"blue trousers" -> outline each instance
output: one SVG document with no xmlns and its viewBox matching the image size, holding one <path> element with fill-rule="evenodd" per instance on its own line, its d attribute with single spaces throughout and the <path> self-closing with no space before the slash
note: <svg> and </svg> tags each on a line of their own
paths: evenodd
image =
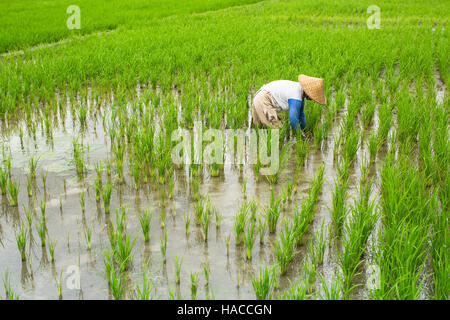
<svg viewBox="0 0 450 320">
<path fill-rule="evenodd" d="M 304 97 L 301 101 L 296 99 L 290 99 L 288 100 L 289 106 L 289 117 L 291 126 L 294 132 L 298 132 L 297 131 L 300 124 L 300 129 L 303 130 L 306 126 L 306 119 L 304 111 L 305 99 Z"/>
</svg>

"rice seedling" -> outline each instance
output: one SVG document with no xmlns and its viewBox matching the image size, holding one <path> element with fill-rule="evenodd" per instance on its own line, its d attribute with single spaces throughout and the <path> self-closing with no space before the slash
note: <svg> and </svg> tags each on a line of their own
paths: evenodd
<svg viewBox="0 0 450 320">
<path fill-rule="evenodd" d="M 326 237 L 325 233 L 324 224 L 322 223 L 320 230 L 315 231 L 314 233 L 313 240 L 308 243 L 308 255 L 310 258 L 313 264 L 318 267 L 318 266 L 322 264 L 324 257 L 325 250 L 327 245 L 326 241 Z"/>
<path fill-rule="evenodd" d="M 1 194 L 3 195 L 7 193 L 8 186 L 9 172 L 1 167 L 0 168 L 0 186 Z"/>
<path fill-rule="evenodd" d="M 19 252 L 20 252 L 22 261 L 26 261 L 26 245 L 28 238 L 28 230 L 25 229 L 23 225 L 22 223 L 19 229 L 16 233 L 16 241 Z"/>
<path fill-rule="evenodd" d="M 362 110 L 362 120 L 364 128 L 368 128 L 369 125 L 372 120 L 375 110 L 375 103 L 371 102 L 365 104 Z"/>
<path fill-rule="evenodd" d="M 150 213 L 150 209 L 144 209 L 139 217 L 139 219 L 141 227 L 144 237 L 144 241 L 147 242 L 150 240 L 150 231 L 151 223 L 152 213 Z"/>
<path fill-rule="evenodd" d="M 317 275 L 317 268 L 318 268 L 314 262 L 309 258 L 305 258 L 303 262 L 303 266 L 302 275 L 303 276 L 306 287 L 307 292 L 310 293 L 313 291 Z"/>
<path fill-rule="evenodd" d="M 368 139 L 368 142 L 370 157 L 371 162 L 375 162 L 375 158 L 379 148 L 379 138 L 377 134 L 373 131 L 372 131 Z"/>
<path fill-rule="evenodd" d="M 46 202 L 45 200 L 41 200 L 40 207 L 41 212 L 41 216 L 44 220 L 45 219 L 46 213 Z"/>
<path fill-rule="evenodd" d="M 32 186 L 32 182 L 30 178 L 28 178 L 27 181 L 27 193 L 29 198 L 31 198 L 33 194 Z"/>
<path fill-rule="evenodd" d="M 229 234 L 225 235 L 225 241 L 227 253 L 227 257 L 229 257 L 229 251 L 231 239 L 231 234 L 227 233 Z"/>
<path fill-rule="evenodd" d="M 275 254 L 280 270 L 280 274 L 283 275 L 286 273 L 288 265 L 294 256 L 295 242 L 293 228 L 286 221 L 284 228 L 279 235 L 278 239 L 275 243 Z"/>
<path fill-rule="evenodd" d="M 175 282 L 177 285 L 180 284 L 181 267 L 182 267 L 183 258 L 181 258 L 181 261 L 176 255 L 175 260 L 175 273 L 176 279 L 175 277 Z"/>
<path fill-rule="evenodd" d="M 26 219 L 27 220 L 28 230 L 31 230 L 33 219 L 33 212 L 31 206 L 27 208 L 26 209 L 25 205 L 22 205 L 25 213 Z"/>
<path fill-rule="evenodd" d="M 337 273 L 335 278 L 328 284 L 323 276 L 319 274 L 319 276 L 322 286 L 322 290 L 319 294 L 322 299 L 327 300 L 340 300 L 342 299 L 343 289 L 343 285 L 342 280 L 339 274 L 340 273 Z"/>
<path fill-rule="evenodd" d="M 245 204 L 242 204 L 238 212 L 235 216 L 233 226 L 235 233 L 235 241 L 236 245 L 240 245 L 240 244 L 242 240 L 249 211 L 249 207 L 248 203 L 243 203 Z"/>
<path fill-rule="evenodd" d="M 347 181 L 342 181 L 342 179 L 335 180 L 335 188 L 332 195 L 332 209 L 331 213 L 333 224 L 334 229 L 337 236 L 340 236 L 342 233 L 345 220 L 347 213 L 347 207 L 346 203 L 348 195 L 347 194 Z"/>
<path fill-rule="evenodd" d="M 110 210 L 110 203 L 112 190 L 112 186 L 110 181 L 107 181 L 107 182 L 104 188 L 103 187 L 103 192 L 102 197 L 103 195 L 103 199 L 105 214 L 109 214 Z"/>
<path fill-rule="evenodd" d="M 111 267 L 112 269 L 110 275 L 110 287 L 112 295 L 115 300 L 123 300 L 125 296 L 125 278 L 124 274 L 120 268 L 118 277 L 116 274 L 116 271 L 113 265 Z"/>
<path fill-rule="evenodd" d="M 210 215 L 209 210 L 204 210 L 201 217 L 201 221 L 202 233 L 204 241 L 207 242 L 208 238 L 209 226 L 210 219 Z"/>
<path fill-rule="evenodd" d="M 55 249 L 57 242 L 56 240 L 50 240 L 49 242 L 49 246 L 48 246 L 50 257 L 50 261 L 53 263 L 55 260 Z"/>
<path fill-rule="evenodd" d="M 15 293 L 11 286 L 11 282 L 10 275 L 7 271 L 3 280 L 4 289 L 5 293 L 5 299 L 8 300 L 19 300 L 19 295 Z"/>
<path fill-rule="evenodd" d="M 103 166 L 103 162 L 100 161 L 95 164 L 96 176 L 96 183 L 98 182 L 99 185 L 102 186 Z"/>
<path fill-rule="evenodd" d="M 279 197 L 275 198 L 273 188 L 271 192 L 271 197 L 269 205 L 265 208 L 263 208 L 263 213 L 266 218 L 267 223 L 269 232 L 271 233 L 275 233 L 276 231 L 278 220 L 280 216 L 282 209 L 282 201 L 281 197 Z"/>
<path fill-rule="evenodd" d="M 190 275 L 191 283 L 191 298 L 192 300 L 196 300 L 197 296 L 197 292 L 199 283 L 199 277 L 198 273 L 193 272 L 192 271 Z"/>
<path fill-rule="evenodd" d="M 155 284 L 153 280 L 150 277 L 147 270 L 144 270 L 143 277 L 142 285 L 136 284 L 135 294 L 135 298 L 138 300 L 151 300 L 152 298 L 152 294 L 155 288 Z"/>
<path fill-rule="evenodd" d="M 19 183 L 10 181 L 8 184 L 9 198 L 10 205 L 14 207 L 17 206 L 18 206 L 18 199 L 19 187 Z"/>
<path fill-rule="evenodd" d="M 207 286 L 209 285 L 210 269 L 210 265 L 209 261 L 207 261 L 202 263 L 202 268 L 204 273 L 205 281 L 205 286 Z"/>
<path fill-rule="evenodd" d="M 78 139 L 74 138 L 73 137 L 72 146 L 73 146 L 74 160 L 75 165 L 77 174 L 80 178 L 84 175 L 85 169 L 85 165 L 82 153 L 82 145 L 78 143 Z"/>
<path fill-rule="evenodd" d="M 246 195 L 246 191 L 247 177 L 246 179 L 245 175 L 242 176 L 242 180 L 243 194 L 245 200 Z"/>
<path fill-rule="evenodd" d="M 360 139 L 361 135 L 360 130 L 354 130 L 347 136 L 344 147 L 344 157 L 347 163 L 352 163 L 353 161 L 360 144 Z"/>
<path fill-rule="evenodd" d="M 82 102 L 79 106 L 78 111 L 78 118 L 80 122 L 80 126 L 83 127 L 86 125 L 86 122 L 88 110 L 87 105 L 83 103 Z"/>
<path fill-rule="evenodd" d="M 220 228 L 221 220 L 221 214 L 218 210 L 214 210 L 215 215 L 215 219 L 216 229 L 219 229 Z"/>
<path fill-rule="evenodd" d="M 92 234 L 92 230 L 88 227 L 90 226 L 85 226 L 84 229 L 84 234 L 86 242 L 86 248 L 87 250 L 91 250 L 91 244 Z"/>
<path fill-rule="evenodd" d="M 122 205 L 120 208 L 116 209 L 115 213 L 116 219 L 116 227 L 117 231 L 121 233 L 125 233 L 127 228 L 128 216 L 129 210 L 124 208 Z"/>
<path fill-rule="evenodd" d="M 258 277 L 255 276 L 252 280 L 252 284 L 256 297 L 256 299 L 261 300 L 269 300 L 272 298 L 274 290 L 276 286 L 277 278 L 277 270 L 276 270 L 278 266 L 276 264 L 271 267 L 265 265 L 260 268 Z"/>
<path fill-rule="evenodd" d="M 246 249 L 246 256 L 248 260 L 251 260 L 252 258 L 252 253 L 254 245 L 255 239 L 255 223 L 253 220 L 248 227 L 247 230 L 247 231 L 244 236 L 244 245 Z"/>
<path fill-rule="evenodd" d="M 102 192 L 102 186 L 100 181 L 99 181 L 97 177 L 95 180 L 95 184 L 94 186 L 96 202 L 99 203 L 100 201 L 101 196 Z"/>
<path fill-rule="evenodd" d="M 39 156 L 32 156 L 29 161 L 30 178 L 35 179 L 36 175 L 37 164 L 39 159 Z"/>
<path fill-rule="evenodd" d="M 41 216 L 41 218 L 37 226 L 37 230 L 41 241 L 41 246 L 44 247 L 46 246 L 46 221 L 45 216 Z"/>
<path fill-rule="evenodd" d="M 46 183 L 47 179 L 48 171 L 44 171 L 46 172 L 43 172 L 42 177 L 43 187 L 45 193 L 46 191 Z"/>
<path fill-rule="evenodd" d="M 308 198 L 302 202 L 301 209 L 300 211 L 297 206 L 294 208 L 293 219 L 293 233 L 296 245 L 299 246 L 303 244 L 304 237 L 314 217 L 315 210 L 318 200 L 320 194 L 322 189 L 323 181 L 324 166 L 322 165 L 318 170 L 316 174 L 312 183 L 312 186 L 309 191 Z"/>
<path fill-rule="evenodd" d="M 58 298 L 60 300 L 62 300 L 62 272 L 60 272 L 60 276 L 59 279 L 55 278 L 57 290 Z"/>
<path fill-rule="evenodd" d="M 260 243 L 261 245 L 264 244 L 265 236 L 267 229 L 267 222 L 266 220 L 262 218 L 258 218 L 258 224 L 257 229 L 259 236 Z"/>
<path fill-rule="evenodd" d="M 190 215 L 187 211 L 184 216 L 185 226 L 185 233 L 187 237 L 189 233 L 190 221 Z"/>
<path fill-rule="evenodd" d="M 162 256 L 162 261 L 164 265 L 166 263 L 166 259 L 167 241 L 167 230 L 165 227 L 164 230 L 162 238 L 160 240 L 160 248 Z"/>
</svg>

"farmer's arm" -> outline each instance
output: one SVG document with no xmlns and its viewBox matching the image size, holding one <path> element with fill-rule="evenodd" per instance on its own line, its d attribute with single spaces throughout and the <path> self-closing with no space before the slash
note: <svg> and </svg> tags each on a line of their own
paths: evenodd
<svg viewBox="0 0 450 320">
<path fill-rule="evenodd" d="M 302 101 L 295 99 L 288 99 L 289 109 L 289 117 L 291 126 L 294 132 L 296 132 L 299 124 L 302 131 L 306 126 L 306 120 L 304 112 L 304 102 L 305 104 L 304 97 Z"/>
</svg>

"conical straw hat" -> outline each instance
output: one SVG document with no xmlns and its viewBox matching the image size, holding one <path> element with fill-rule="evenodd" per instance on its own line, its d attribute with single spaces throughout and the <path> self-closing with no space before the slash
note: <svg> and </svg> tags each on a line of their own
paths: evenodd
<svg viewBox="0 0 450 320">
<path fill-rule="evenodd" d="M 326 100 L 324 86 L 324 79 L 320 78 L 312 77 L 302 74 L 298 75 L 298 80 L 302 88 L 309 97 L 313 100 L 320 104 L 326 104 Z"/>
</svg>

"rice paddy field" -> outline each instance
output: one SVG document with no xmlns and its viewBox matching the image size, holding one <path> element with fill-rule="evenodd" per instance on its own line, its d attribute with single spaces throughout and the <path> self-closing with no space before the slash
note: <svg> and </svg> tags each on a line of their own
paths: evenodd
<svg viewBox="0 0 450 320">
<path fill-rule="evenodd" d="M 56 1 L 0 0 L 0 299 L 446 299 L 449 299 L 449 177 L 449 32 L 450 0 L 409 1 L 205 0 Z M 240 156 L 234 152 L 234 136 L 223 144 L 223 163 L 173 164 L 172 151 L 178 143 L 172 139 L 174 133 L 201 124 L 203 129 L 236 130 L 247 140 L 253 129 L 250 110 L 254 93 L 264 84 L 277 79 L 296 80 L 299 73 L 325 78 L 327 105 L 307 101 L 305 140 L 292 133 L 287 116 L 278 136 L 279 170 L 271 175 L 262 175 L 263 158 L 251 164 L 246 153 Z M 80 8 L 80 29 L 67 28 L 70 4 Z M 380 9 L 379 28 L 368 28 L 371 4 Z"/>
</svg>

